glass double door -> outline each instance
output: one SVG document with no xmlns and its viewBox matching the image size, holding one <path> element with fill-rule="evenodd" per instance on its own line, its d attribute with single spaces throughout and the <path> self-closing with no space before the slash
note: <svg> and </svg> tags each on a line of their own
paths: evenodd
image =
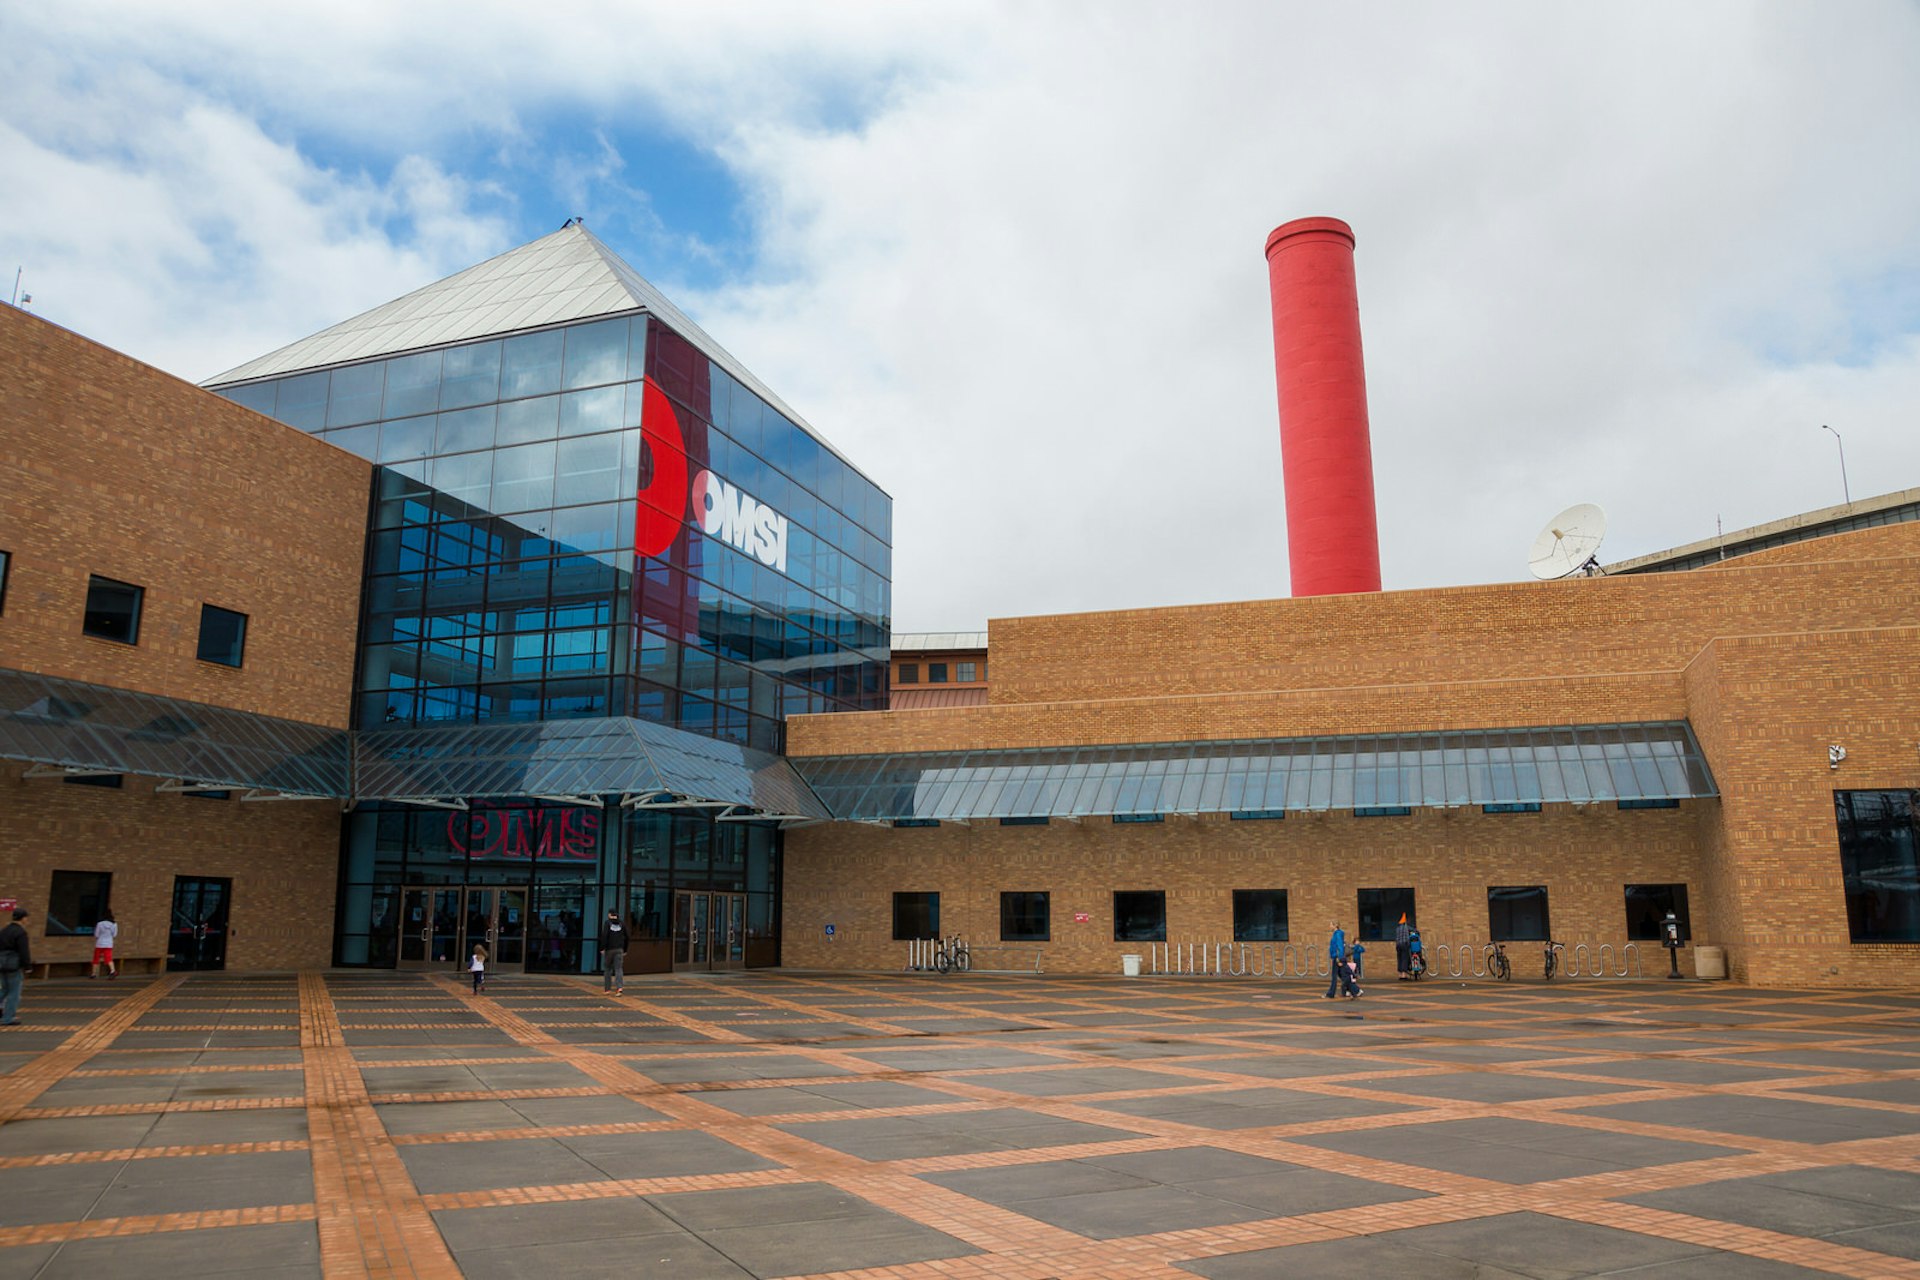
<svg viewBox="0 0 1920 1280">
<path fill-rule="evenodd" d="M 232 881 L 228 878 L 177 877 L 174 883 L 167 968 L 171 971 L 223 970 Z"/>
<path fill-rule="evenodd" d="M 681 891 L 676 893 L 673 918 L 673 967 L 676 971 L 742 969 L 745 964 L 746 923 L 744 895 L 735 893 Z"/>
<path fill-rule="evenodd" d="M 453 968 L 465 972 L 475 945 L 486 946 L 489 970 L 519 970 L 525 965 L 528 890 L 522 887 L 481 887 L 435 886 L 407 888 L 403 891 L 398 966 L 405 969 Z"/>
</svg>

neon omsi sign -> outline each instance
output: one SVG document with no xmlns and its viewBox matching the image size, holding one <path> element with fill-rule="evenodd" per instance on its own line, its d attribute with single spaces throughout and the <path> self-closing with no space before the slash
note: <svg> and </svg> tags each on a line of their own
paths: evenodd
<svg viewBox="0 0 1920 1280">
<path fill-rule="evenodd" d="M 706 469 L 689 479 L 684 436 L 671 402 L 650 377 L 644 381 L 641 430 L 652 457 L 651 481 L 639 491 L 634 550 L 640 556 L 658 556 L 673 545 L 689 513 L 705 535 L 720 539 L 782 573 L 786 570 L 789 533 L 789 519 Z"/>
<path fill-rule="evenodd" d="M 601 819 L 599 811 L 582 808 L 550 809 L 517 807 L 478 810 L 450 815 L 446 829 L 452 849 L 469 859 L 560 860 L 591 862 L 597 858 Z"/>
</svg>

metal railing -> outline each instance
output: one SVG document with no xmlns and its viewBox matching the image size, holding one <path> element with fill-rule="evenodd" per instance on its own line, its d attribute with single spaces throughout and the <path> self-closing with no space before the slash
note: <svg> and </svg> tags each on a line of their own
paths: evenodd
<svg viewBox="0 0 1920 1280">
<path fill-rule="evenodd" d="M 1225 942 L 1214 940 L 1178 940 L 1148 943 L 1146 972 L 1152 975 L 1299 978 L 1326 978 L 1331 974 L 1325 944 Z M 1579 943 L 1563 950 L 1557 978 L 1643 978 L 1637 945 L 1629 942 L 1620 945 Z M 1491 977 L 1492 942 L 1425 942 L 1423 948 L 1430 978 L 1466 979 Z M 1392 943 L 1367 948 L 1375 978 L 1381 976 L 1380 962 L 1393 963 Z M 1516 964 L 1532 943 L 1505 943 L 1509 961 Z"/>
<path fill-rule="evenodd" d="M 959 954 L 965 954 L 967 964 L 953 966 L 967 972 L 994 974 L 1038 974 L 1043 972 L 1044 947 L 1013 944 L 972 944 L 962 934 L 945 938 L 909 939 L 906 972 L 940 972 L 939 959 L 944 953 L 951 961 Z M 1003 967 L 990 967 L 981 963 L 983 956 Z"/>
</svg>

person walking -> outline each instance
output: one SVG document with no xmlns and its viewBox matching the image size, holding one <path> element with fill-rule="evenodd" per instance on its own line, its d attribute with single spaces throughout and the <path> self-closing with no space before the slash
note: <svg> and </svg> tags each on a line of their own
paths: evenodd
<svg viewBox="0 0 1920 1280">
<path fill-rule="evenodd" d="M 601 960 L 603 973 L 603 993 L 623 994 L 624 982 L 624 961 L 629 935 L 617 909 L 609 909 L 600 937 Z"/>
<path fill-rule="evenodd" d="M 1346 960 L 1346 941 L 1344 932 L 1337 920 L 1332 923 L 1328 951 L 1330 963 L 1330 980 L 1326 998 L 1332 999 L 1336 998 L 1341 986 L 1343 970 Z"/>
<path fill-rule="evenodd" d="M 1412 929 L 1406 914 L 1402 912 L 1395 930 L 1395 940 L 1397 975 L 1400 981 L 1410 980 L 1412 975 L 1411 952 L 1410 944 Z"/>
<path fill-rule="evenodd" d="M 97 978 L 104 965 L 108 978 L 118 977 L 113 957 L 113 951 L 118 929 L 115 919 L 110 909 L 102 910 L 93 932 L 93 955 L 89 978 Z"/>
<path fill-rule="evenodd" d="M 481 993 L 485 982 L 488 951 L 483 943 L 475 943 L 470 961 L 469 968 L 472 979 L 473 994 L 477 995 Z"/>
<path fill-rule="evenodd" d="M 0 929 L 0 1025 L 11 1026 L 18 1023 L 18 1009 L 25 972 L 32 963 L 28 932 L 22 923 L 30 914 L 26 909 L 17 908 L 12 911 L 11 923 Z"/>
</svg>

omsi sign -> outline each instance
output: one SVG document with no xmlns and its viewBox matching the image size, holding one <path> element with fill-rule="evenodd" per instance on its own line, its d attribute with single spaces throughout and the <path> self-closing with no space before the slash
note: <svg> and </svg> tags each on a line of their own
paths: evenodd
<svg viewBox="0 0 1920 1280">
<path fill-rule="evenodd" d="M 692 481 L 691 502 L 693 512 L 705 534 L 724 540 L 736 549 L 746 551 L 765 564 L 782 572 L 786 571 L 788 540 L 788 519 L 708 471 L 701 471 Z"/>
<path fill-rule="evenodd" d="M 692 514 L 704 534 L 721 539 L 782 573 L 787 567 L 789 519 L 705 469 L 689 482 L 684 435 L 671 402 L 650 377 L 643 383 L 642 434 L 651 458 L 651 477 L 638 493 L 635 533 L 636 554 L 655 557 L 666 551 L 679 536 L 691 497 Z"/>
</svg>

